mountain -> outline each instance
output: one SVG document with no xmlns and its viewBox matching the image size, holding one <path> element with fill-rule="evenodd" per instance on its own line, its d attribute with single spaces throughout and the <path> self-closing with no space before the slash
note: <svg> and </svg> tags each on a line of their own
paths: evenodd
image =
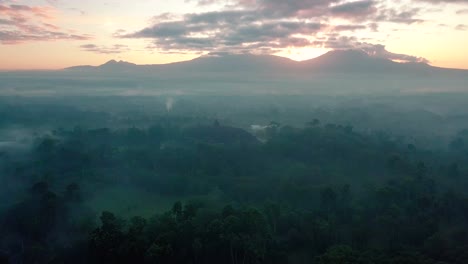
<svg viewBox="0 0 468 264">
<path fill-rule="evenodd" d="M 290 59 L 277 56 L 267 55 L 259 55 L 243 54 L 237 55 L 227 54 L 229 55 L 211 56 L 203 56 L 189 61 L 170 64 L 171 67 L 181 69 L 193 69 L 199 71 L 219 72 L 230 71 L 259 71 L 282 70 L 297 64 L 298 63 Z"/>
<path fill-rule="evenodd" d="M 347 71 L 366 70 L 364 71 L 379 69 L 388 69 L 393 67 L 397 65 L 399 66 L 403 66 L 403 64 L 398 63 L 385 59 L 380 58 L 372 57 L 362 51 L 356 50 L 339 50 L 335 51 L 331 51 L 325 54 L 314 59 L 309 60 L 301 62 L 304 68 L 310 69 L 323 70 L 336 70 Z"/>
<path fill-rule="evenodd" d="M 244 54 L 240 55 L 204 56 L 192 60 L 165 64 L 143 65 L 138 65 L 128 62 L 111 60 L 99 66 L 75 66 L 64 69 L 70 71 L 84 71 L 107 72 L 150 72 L 154 71 L 161 72 L 171 71 L 184 72 L 198 72 L 202 73 L 213 72 L 230 72 L 234 71 L 245 72 L 259 72 L 283 70 L 290 68 L 298 63 L 287 58 L 269 55 L 251 55 Z"/>
<path fill-rule="evenodd" d="M 443 69 L 435 67 L 422 63 L 399 63 L 383 58 L 373 57 L 362 51 L 354 50 L 335 50 L 310 60 L 298 62 L 286 58 L 270 55 L 250 55 L 252 54 L 204 56 L 188 61 L 167 64 L 147 65 L 137 65 L 129 62 L 112 60 L 100 66 L 76 66 L 65 69 L 70 71 L 118 72 L 137 73 L 166 73 L 171 74 L 197 73 L 201 74 L 208 73 L 246 73 L 250 74 L 263 73 L 269 73 L 275 75 L 326 73 L 332 74 L 339 73 L 387 74 L 428 74 L 433 73 L 439 70 L 451 71 L 451 69 Z"/>
<path fill-rule="evenodd" d="M 133 67 L 138 66 L 135 64 L 120 60 L 121 61 L 111 60 L 106 63 L 100 66 L 101 70 L 102 69 L 114 70 L 125 69 L 129 67 Z"/>
<path fill-rule="evenodd" d="M 104 71 L 108 72 L 117 71 L 127 71 L 138 68 L 139 65 L 120 60 L 121 61 L 111 60 L 99 66 L 92 66 L 88 65 L 78 66 L 73 66 L 65 69 L 65 70 L 76 71 Z"/>
<path fill-rule="evenodd" d="M 400 91 L 410 92 L 459 92 L 468 90 L 468 70 L 447 69 L 434 67 L 424 63 L 399 63 L 383 58 L 371 56 L 364 52 L 356 50 L 345 50 L 341 51 L 332 51 L 313 59 L 300 62 L 281 57 L 268 55 L 253 55 L 249 54 L 235 55 L 224 54 L 203 56 L 189 61 L 154 65 L 138 65 L 128 62 L 112 60 L 100 66 L 79 66 L 65 69 L 71 75 L 63 78 L 71 77 L 87 82 L 86 87 L 103 87 L 103 90 L 112 91 L 119 89 L 128 89 L 121 93 L 126 95 L 143 94 L 162 94 L 167 93 L 190 94 L 206 93 L 211 94 L 241 94 L 250 93 L 291 94 L 314 93 L 323 94 L 364 93 L 379 92 L 393 94 Z M 72 82 L 68 83 L 64 81 L 64 86 L 70 86 Z M 77 75 L 85 74 L 85 79 Z"/>
<path fill-rule="evenodd" d="M 16 72 L 7 74 L 1 78 L 0 89 L 3 93 L 22 94 L 87 95 L 155 96 L 166 95 L 176 96 L 183 95 L 217 95 L 228 96 L 251 95 L 328 95 L 386 94 L 392 96 L 398 93 L 461 92 L 468 92 L 468 70 L 447 69 L 435 67 L 422 63 L 398 63 L 387 59 L 370 56 L 362 51 L 346 50 L 342 51 L 332 51 L 310 60 L 300 62 L 276 56 L 244 54 L 240 55 L 224 54 L 212 54 L 186 61 L 167 64 L 139 65 L 128 62 L 112 60 L 98 66 L 77 66 L 58 71 L 36 72 Z"/>
</svg>

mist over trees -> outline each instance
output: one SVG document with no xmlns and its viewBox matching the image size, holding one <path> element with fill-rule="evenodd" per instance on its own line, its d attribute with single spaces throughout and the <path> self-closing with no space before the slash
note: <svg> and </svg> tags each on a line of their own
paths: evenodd
<svg viewBox="0 0 468 264">
<path fill-rule="evenodd" d="M 1 199 L 0 259 L 5 263 L 368 263 L 466 263 L 468 248 L 468 166 L 468 135 L 465 124 L 464 99 L 458 95 L 434 95 L 405 97 L 378 97 L 374 98 L 281 96 L 238 97 L 182 96 L 142 97 L 43 97 L 1 97 L 0 143 Z"/>
<path fill-rule="evenodd" d="M 160 0 L 119 1 L 0 0 L 0 264 L 468 264 L 468 51 L 468 0 Z"/>
<path fill-rule="evenodd" d="M 191 61 L 166 65 L 140 65 L 119 61 L 111 61 L 98 67 L 82 66 L 47 72 L 0 72 L 0 263 L 182 263 L 246 263 L 387 264 L 468 264 L 468 118 L 466 86 L 466 71 L 433 67 L 423 62 L 403 64 L 353 51 L 335 51 L 309 61 L 299 62 L 272 56 L 237 55 L 205 56 Z"/>
</svg>

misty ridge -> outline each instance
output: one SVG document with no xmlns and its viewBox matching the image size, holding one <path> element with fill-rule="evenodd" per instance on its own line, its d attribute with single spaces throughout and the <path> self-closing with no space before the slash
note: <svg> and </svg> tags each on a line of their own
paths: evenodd
<svg viewBox="0 0 468 264">
<path fill-rule="evenodd" d="M 384 58 L 372 56 L 360 50 L 335 50 L 311 60 L 298 62 L 285 58 L 269 55 L 237 54 L 210 54 L 190 61 L 157 65 L 137 65 L 129 62 L 112 60 L 99 66 L 76 66 L 57 71 L 33 72 L 16 72 L 0 73 L 2 80 L 0 86 L 3 95 L 116 95 L 145 96 L 193 94 L 215 95 L 262 94 L 304 94 L 327 95 L 370 94 L 391 95 L 397 93 L 421 93 L 466 92 L 467 70 L 448 69 L 433 67 L 424 62 L 412 62 L 400 63 Z"/>
<path fill-rule="evenodd" d="M 328 264 L 356 263 L 363 264 L 468 264 L 468 121 L 468 70 L 435 68 L 424 61 L 396 62 L 357 50 L 331 51 L 315 59 L 299 62 L 267 55 L 213 53 L 190 61 L 160 65 L 141 65 L 112 60 L 100 66 L 77 66 L 55 71 L 22 71 L 0 72 L 0 244 L 0 263 L 139 263 Z"/>
</svg>

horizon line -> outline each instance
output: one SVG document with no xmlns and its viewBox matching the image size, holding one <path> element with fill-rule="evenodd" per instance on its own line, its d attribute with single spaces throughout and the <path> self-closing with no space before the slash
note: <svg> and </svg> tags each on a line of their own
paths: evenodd
<svg viewBox="0 0 468 264">
<path fill-rule="evenodd" d="M 248 55 L 253 56 L 259 56 L 276 57 L 286 59 L 291 61 L 297 63 L 313 60 L 333 52 L 346 51 L 359 51 L 365 54 L 369 57 L 376 58 L 380 58 L 384 60 L 391 61 L 395 63 L 404 64 L 424 64 L 434 68 L 452 70 L 468 70 L 468 68 L 454 68 L 435 66 L 428 62 L 400 62 L 383 57 L 379 57 L 370 55 L 364 51 L 360 49 L 338 49 L 334 50 L 331 50 L 324 53 L 315 57 L 309 58 L 302 60 L 298 60 L 284 56 L 272 54 L 239 53 L 231 53 L 227 52 L 225 53 L 221 52 L 217 54 L 213 53 L 210 56 L 210 53 L 204 54 L 189 60 L 179 60 L 165 63 L 145 64 L 139 64 L 124 60 L 119 60 L 114 58 L 107 60 L 103 63 L 95 65 L 88 64 L 74 65 L 68 66 L 61 68 L 29 68 L 7 69 L 0 69 L 0 73 L 17 72 L 57 72 L 66 70 L 71 68 L 78 67 L 99 67 L 113 61 L 118 63 L 122 62 L 132 64 L 136 66 L 160 66 L 169 65 L 177 63 L 189 62 L 198 59 L 205 57 L 211 57 L 236 56 Z"/>
</svg>

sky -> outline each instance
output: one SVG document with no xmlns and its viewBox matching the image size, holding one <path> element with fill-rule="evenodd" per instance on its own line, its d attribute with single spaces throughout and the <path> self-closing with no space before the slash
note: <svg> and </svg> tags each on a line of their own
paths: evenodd
<svg viewBox="0 0 468 264">
<path fill-rule="evenodd" d="M 157 64 L 188 60 L 206 54 L 245 53 L 278 55 L 296 60 L 308 60 L 335 49 L 361 49 L 372 55 L 403 62 L 422 62 L 441 67 L 468 69 L 468 0 L 310 0 L 148 0 L 106 0 L 102 1 L 88 0 L 0 0 L 0 70 L 33 69 L 59 69 L 76 65 L 98 65 L 112 59 L 123 60 L 139 64 Z"/>
</svg>

